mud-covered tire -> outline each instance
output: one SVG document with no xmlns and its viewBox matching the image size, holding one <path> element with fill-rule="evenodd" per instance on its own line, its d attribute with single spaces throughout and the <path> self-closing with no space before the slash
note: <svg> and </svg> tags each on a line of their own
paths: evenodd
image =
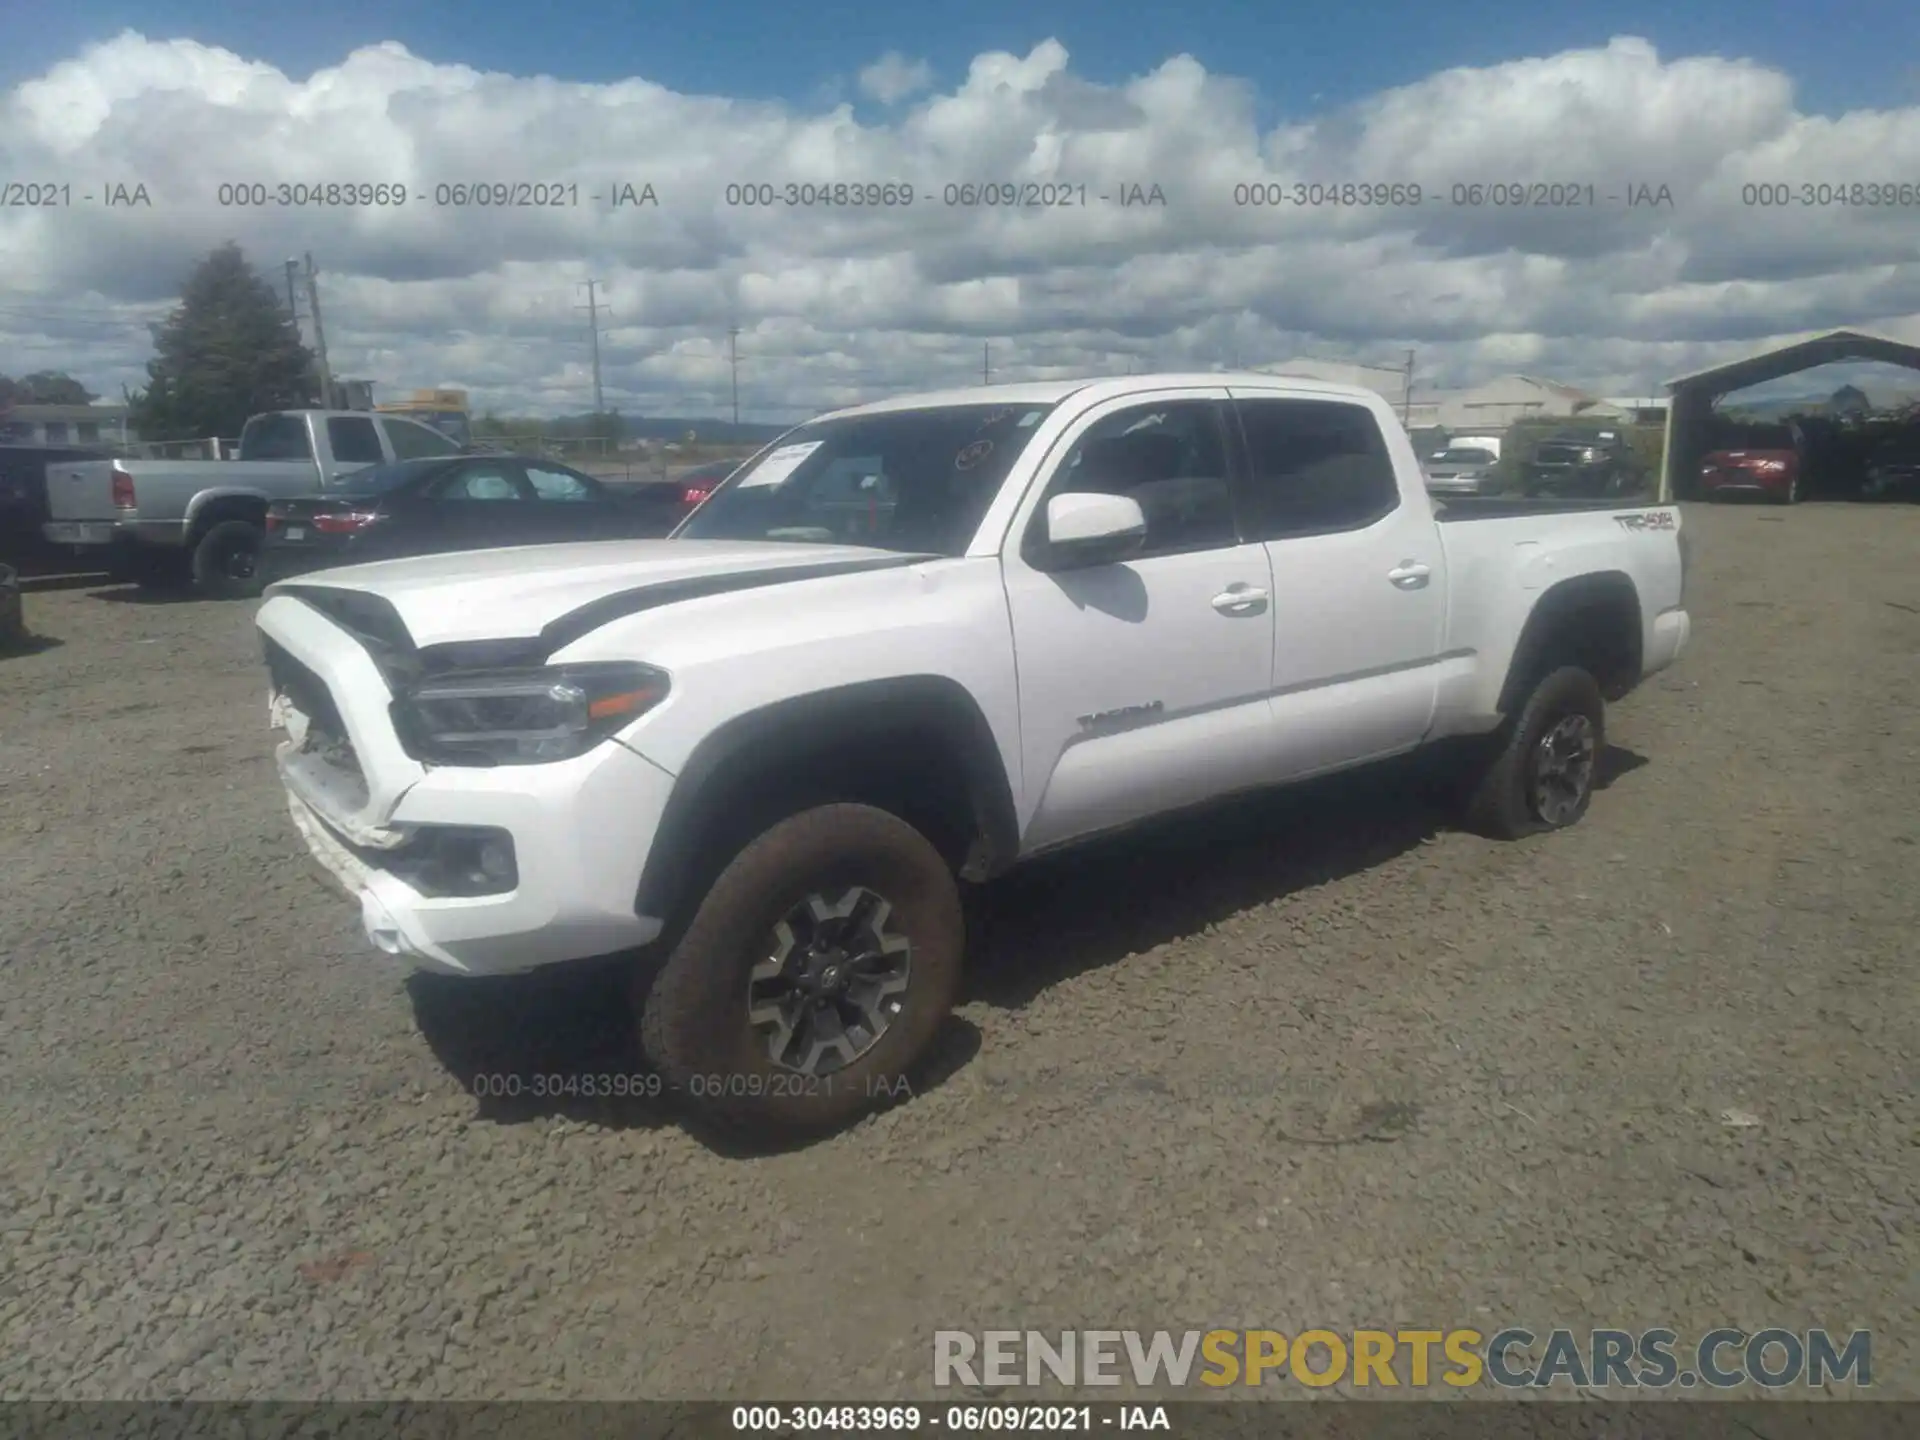
<svg viewBox="0 0 1920 1440">
<path fill-rule="evenodd" d="M 192 555 L 192 578 L 202 592 L 215 599 L 245 599 L 258 595 L 261 588 L 257 575 L 258 561 L 265 537 L 262 528 L 244 520 L 226 520 L 212 525 L 195 544 Z"/>
<path fill-rule="evenodd" d="M 663 965 L 635 972 L 634 995 L 644 1056 L 699 1122 L 755 1142 L 793 1141 L 826 1134 L 906 1097 L 957 997 L 965 943 L 964 917 L 954 876 L 935 846 L 905 821 L 876 807 L 831 803 L 800 812 L 773 825 L 742 849 L 712 884 Z M 830 1074 L 810 1075 L 778 1065 L 770 1053 L 769 1035 L 748 1019 L 750 974 L 768 956 L 778 924 L 812 896 L 843 897 L 857 888 L 869 890 L 891 906 L 884 930 L 910 941 L 906 989 L 893 997 L 900 1005 L 868 1049 Z"/>
<path fill-rule="evenodd" d="M 1540 678 L 1513 720 L 1496 736 L 1464 804 L 1463 828 L 1492 839 L 1513 840 L 1576 824 L 1587 812 L 1601 755 L 1605 748 L 1605 703 L 1596 679 L 1584 669 L 1563 666 Z M 1575 796 L 1554 792 L 1545 804 L 1540 790 L 1563 743 L 1584 730 L 1587 755 Z M 1542 748 L 1551 738 L 1556 745 L 1552 753 Z"/>
</svg>

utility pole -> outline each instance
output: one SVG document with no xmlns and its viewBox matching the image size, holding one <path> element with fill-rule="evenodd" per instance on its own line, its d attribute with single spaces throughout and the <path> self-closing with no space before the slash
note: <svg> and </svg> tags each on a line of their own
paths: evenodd
<svg viewBox="0 0 1920 1440">
<path fill-rule="evenodd" d="M 316 360 L 321 384 L 323 408 L 333 408 L 336 399 L 328 360 L 317 287 L 317 274 L 311 251 L 305 255 L 308 302 L 314 330 Z"/>
<path fill-rule="evenodd" d="M 1402 418 L 1404 427 L 1410 427 L 1410 412 L 1413 383 L 1415 355 L 1414 349 L 1409 348 L 1406 353 L 1405 375 Z"/>
<path fill-rule="evenodd" d="M 982 385 L 990 384 L 990 342 L 983 342 L 983 354 Z"/>
<path fill-rule="evenodd" d="M 584 283 L 590 295 L 587 305 L 574 307 L 589 311 L 592 352 L 594 396 L 594 411 L 596 418 L 604 414 L 600 353 L 598 334 L 597 280 L 590 279 Z"/>
<path fill-rule="evenodd" d="M 739 401 L 737 339 L 741 329 L 735 325 L 729 327 L 729 358 L 731 374 L 732 404 L 732 421 L 735 433 L 734 440 L 738 440 L 738 429 L 740 422 Z"/>
</svg>

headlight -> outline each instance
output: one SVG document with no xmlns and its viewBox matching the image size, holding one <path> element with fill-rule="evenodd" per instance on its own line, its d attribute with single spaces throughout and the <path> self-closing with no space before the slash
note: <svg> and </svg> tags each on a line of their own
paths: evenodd
<svg viewBox="0 0 1920 1440">
<path fill-rule="evenodd" d="M 667 674 L 650 667 L 623 663 L 586 663 L 541 669 L 456 673 L 423 681 L 406 690 L 393 705 L 396 728 L 411 754 L 443 764 L 484 766 L 558 761 L 582 754 L 663 700 L 670 689 Z"/>
</svg>

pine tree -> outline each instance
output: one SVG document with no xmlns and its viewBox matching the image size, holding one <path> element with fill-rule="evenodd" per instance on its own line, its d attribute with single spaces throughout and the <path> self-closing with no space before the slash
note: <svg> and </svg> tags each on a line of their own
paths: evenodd
<svg viewBox="0 0 1920 1440">
<path fill-rule="evenodd" d="M 238 244 L 230 241 L 207 256 L 187 279 L 180 304 L 166 322 L 154 327 L 155 358 L 148 363 L 149 386 L 133 398 L 129 423 L 148 441 L 238 436 L 247 419 L 261 412 L 314 405 L 318 390 L 311 352 L 301 341 L 296 320 L 286 311 L 272 285 L 248 264 Z"/>
</svg>

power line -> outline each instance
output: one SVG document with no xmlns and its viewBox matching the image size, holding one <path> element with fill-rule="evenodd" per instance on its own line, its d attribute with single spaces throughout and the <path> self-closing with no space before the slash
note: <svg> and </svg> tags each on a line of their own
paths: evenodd
<svg viewBox="0 0 1920 1440">
<path fill-rule="evenodd" d="M 587 310 L 589 314 L 592 351 L 594 398 L 594 413 L 596 417 L 605 413 L 603 399 L 601 364 L 598 321 L 597 280 L 590 279 L 584 283 L 589 293 L 589 303 L 574 308 Z"/>
</svg>

